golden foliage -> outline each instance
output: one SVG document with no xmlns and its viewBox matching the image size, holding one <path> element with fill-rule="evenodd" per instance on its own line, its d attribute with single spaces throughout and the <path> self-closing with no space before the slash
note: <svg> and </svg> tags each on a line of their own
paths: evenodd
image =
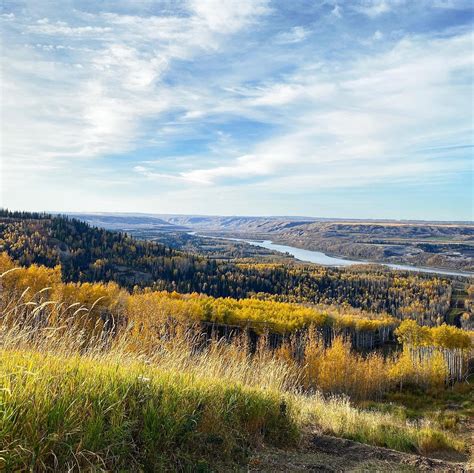
<svg viewBox="0 0 474 473">
<path fill-rule="evenodd" d="M 27 268 L 15 268 L 14 263 L 4 254 L 0 254 L 2 297 L 0 308 L 4 314 L 9 313 L 9 301 L 22 301 L 22 306 L 29 310 L 31 326 L 53 327 L 64 334 L 73 325 L 81 330 L 81 337 L 85 340 L 101 337 L 122 345 L 129 353 L 150 353 L 156 351 L 157 344 L 172 344 L 188 338 L 189 329 L 195 327 L 194 350 L 201 348 L 202 321 L 227 327 L 250 328 L 261 334 L 254 357 L 262 361 L 280 360 L 299 373 L 304 387 L 308 390 L 318 390 L 334 394 L 347 394 L 356 399 L 378 398 L 388 390 L 410 384 L 426 387 L 442 387 L 448 378 L 447 360 L 456 356 L 457 351 L 467 351 L 472 346 L 470 334 L 455 327 L 443 325 L 431 328 L 420 326 L 413 320 L 404 320 L 395 332 L 405 349 L 398 357 L 386 358 L 379 354 L 362 355 L 353 351 L 347 338 L 336 336 L 328 347 L 320 335 L 323 328 L 333 335 L 343 329 L 368 333 L 394 326 L 397 321 L 387 316 L 372 316 L 363 312 L 346 309 L 316 306 L 308 306 L 271 300 L 218 298 L 197 294 L 180 294 L 173 292 L 144 290 L 130 294 L 114 283 L 62 283 L 60 269 L 33 265 Z M 230 360 L 249 356 L 248 340 L 235 338 L 227 352 Z M 268 332 L 283 334 L 283 343 L 274 350 L 270 348 Z M 56 301 L 48 311 L 40 310 L 49 301 Z M 48 313 L 42 320 L 39 315 Z"/>
<path fill-rule="evenodd" d="M 419 386 L 427 388 L 442 388 L 448 380 L 449 376 L 448 366 L 445 358 L 440 351 L 434 351 L 426 356 L 405 346 L 400 356 L 393 361 L 388 371 L 388 376 L 391 381 L 401 389 L 407 385 Z"/>
<path fill-rule="evenodd" d="M 351 348 L 349 341 L 339 336 L 334 338 L 330 347 L 325 347 L 322 340 L 313 334 L 309 334 L 305 349 L 303 365 L 305 388 L 321 390 L 326 393 L 337 394 L 345 394 L 357 399 L 367 399 L 379 397 L 385 392 L 388 386 L 386 362 L 381 355 L 374 353 L 364 356 L 354 352 Z"/>
<path fill-rule="evenodd" d="M 401 343 L 415 347 L 427 346 L 431 346 L 450 349 L 470 349 L 472 346 L 472 341 L 469 332 L 450 325 L 443 324 L 436 327 L 419 326 L 414 320 L 404 320 L 395 331 L 395 333 Z"/>
</svg>

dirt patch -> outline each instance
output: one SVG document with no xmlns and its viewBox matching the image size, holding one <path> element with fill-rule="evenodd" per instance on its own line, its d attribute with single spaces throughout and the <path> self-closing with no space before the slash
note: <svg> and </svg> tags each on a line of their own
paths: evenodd
<svg viewBox="0 0 474 473">
<path fill-rule="evenodd" d="M 377 472 L 381 471 L 414 472 L 423 471 L 464 472 L 473 471 L 465 464 L 452 462 L 403 453 L 384 448 L 371 446 L 348 440 L 319 434 L 307 434 L 297 449 L 290 450 L 270 449 L 264 449 L 255 453 L 250 460 L 248 467 L 249 472 L 281 473 L 286 472 Z"/>
</svg>

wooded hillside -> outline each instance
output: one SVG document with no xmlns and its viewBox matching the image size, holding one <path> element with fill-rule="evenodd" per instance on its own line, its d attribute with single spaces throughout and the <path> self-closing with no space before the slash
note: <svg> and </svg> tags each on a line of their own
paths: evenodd
<svg viewBox="0 0 474 473">
<path fill-rule="evenodd" d="M 60 264 L 63 280 L 73 282 L 113 281 L 130 290 L 135 286 L 186 293 L 198 292 L 217 297 L 233 297 L 237 298 L 256 297 L 286 302 L 344 304 L 374 312 L 386 312 L 399 318 L 413 317 L 423 324 L 441 323 L 450 306 L 451 284 L 449 280 L 428 276 L 399 273 L 376 267 L 347 269 L 342 270 L 311 265 L 303 266 L 276 264 L 240 264 L 238 260 L 224 262 L 184 253 L 154 242 L 137 240 L 124 233 L 100 229 L 73 218 L 2 210 L 0 214 L 0 250 L 5 251 L 21 265 L 42 264 L 51 268 Z"/>
</svg>

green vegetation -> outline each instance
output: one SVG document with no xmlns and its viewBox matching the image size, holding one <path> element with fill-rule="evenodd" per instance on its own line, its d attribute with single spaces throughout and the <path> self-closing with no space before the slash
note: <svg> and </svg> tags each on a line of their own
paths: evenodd
<svg viewBox="0 0 474 473">
<path fill-rule="evenodd" d="M 213 469 L 228 471 L 230 466 L 245 462 L 249 454 L 262 443 L 288 448 L 296 443 L 300 435 L 309 428 L 374 445 L 385 446 L 403 451 L 427 454 L 441 450 L 465 453 L 465 443 L 452 435 L 421 421 L 416 426 L 391 414 L 365 411 L 352 406 L 346 398 L 325 398 L 319 394 L 303 394 L 297 388 L 298 374 L 272 351 L 250 356 L 237 344 L 229 345 L 216 342 L 198 352 L 182 337 L 159 341 L 153 353 L 142 354 L 126 352 L 124 342 L 108 348 L 96 338 L 84 346 L 80 341 L 79 332 L 70 331 L 65 333 L 16 325 L 2 328 L 0 338 L 0 375 L 3 383 L 0 392 L 0 438 L 2 467 L 7 471 L 30 469 L 34 471 L 82 471 L 86 469 L 164 471 L 206 471 Z"/>
<path fill-rule="evenodd" d="M 416 389 L 386 393 L 383 400 L 377 402 L 371 401 L 360 402 L 360 406 L 365 410 L 388 414 L 391 418 L 395 418 L 399 422 L 409 422 L 416 426 L 428 422 L 434 429 L 449 432 L 451 436 L 472 446 L 472 420 L 474 416 L 474 385 L 470 383 L 458 383 L 447 389 L 424 390 Z M 471 450 L 471 461 L 474 460 L 474 451 Z"/>
<path fill-rule="evenodd" d="M 324 401 L 316 397 L 310 400 L 305 407 L 308 422 L 317 425 L 326 433 L 368 444 L 381 446 L 401 451 L 427 453 L 438 450 L 448 450 L 452 449 L 463 451 L 464 446 L 463 442 L 446 433 L 423 424 L 415 425 L 399 418 L 395 415 L 359 409 L 352 406 L 347 399 L 334 398 Z"/>
<path fill-rule="evenodd" d="M 459 383 L 445 390 L 431 390 L 422 392 L 418 390 L 388 393 L 385 396 L 383 402 L 365 402 L 360 405 L 364 407 L 391 414 L 402 420 L 418 421 L 422 419 L 428 419 L 439 428 L 462 434 L 466 423 L 474 417 L 474 385 L 467 383 Z"/>
<path fill-rule="evenodd" d="M 89 468 L 157 471 L 183 469 L 204 471 L 211 462 L 215 464 L 221 461 L 243 461 L 250 446 L 264 442 L 275 445 L 291 445 L 297 438 L 296 418 L 285 408 L 284 399 L 280 393 L 193 376 L 186 373 L 168 372 L 133 361 L 128 361 L 121 358 L 90 359 L 76 356 L 58 356 L 27 351 L 12 351 L 4 350 L 0 352 L 2 384 L 0 395 L 0 443 L 2 447 L 1 461 L 3 469 L 12 472 L 29 466 L 34 470 L 79 470 Z"/>
</svg>

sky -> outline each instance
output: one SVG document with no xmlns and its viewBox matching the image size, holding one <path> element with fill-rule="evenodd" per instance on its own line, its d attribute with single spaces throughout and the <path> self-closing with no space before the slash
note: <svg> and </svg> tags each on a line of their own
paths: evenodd
<svg viewBox="0 0 474 473">
<path fill-rule="evenodd" d="M 277 0 L 108 0 L 102 1 L 2 0 L 1 11 L 1 207 L 22 210 L 250 215 L 288 215 L 334 217 L 446 220 L 473 220 L 473 138 L 474 4 L 469 0 Z"/>
</svg>

